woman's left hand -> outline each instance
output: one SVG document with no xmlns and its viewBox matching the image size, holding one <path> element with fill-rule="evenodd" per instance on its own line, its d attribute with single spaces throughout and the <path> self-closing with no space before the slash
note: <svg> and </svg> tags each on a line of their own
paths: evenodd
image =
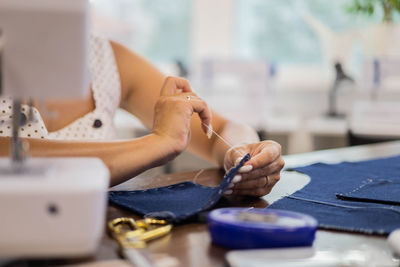
<svg viewBox="0 0 400 267">
<path fill-rule="evenodd" d="M 236 165 L 248 152 L 251 156 L 251 159 L 245 163 L 234 178 L 230 187 L 225 193 L 227 195 L 241 195 L 261 197 L 269 193 L 280 178 L 280 171 L 284 166 L 284 162 L 281 155 L 281 146 L 277 143 L 273 141 L 264 141 L 257 143 L 234 146 L 225 153 L 224 163 L 225 171 Z"/>
</svg>

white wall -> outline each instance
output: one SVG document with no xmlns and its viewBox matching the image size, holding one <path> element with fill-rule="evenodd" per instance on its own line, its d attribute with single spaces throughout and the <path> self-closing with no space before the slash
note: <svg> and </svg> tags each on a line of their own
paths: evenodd
<svg viewBox="0 0 400 267">
<path fill-rule="evenodd" d="M 234 0 L 193 0 L 192 11 L 193 16 L 192 23 L 192 53 L 194 61 L 212 56 L 223 57 L 228 57 L 233 55 L 233 49 L 234 19 Z"/>
</svg>

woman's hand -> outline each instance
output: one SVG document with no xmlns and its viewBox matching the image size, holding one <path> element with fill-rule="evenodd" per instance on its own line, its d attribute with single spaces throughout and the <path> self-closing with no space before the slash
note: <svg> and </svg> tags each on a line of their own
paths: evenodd
<svg viewBox="0 0 400 267">
<path fill-rule="evenodd" d="M 211 113 L 208 108 L 207 104 L 194 93 L 192 91 L 189 84 L 185 79 L 174 77 L 167 77 L 162 87 L 160 97 L 156 103 L 155 108 L 154 119 L 152 133 L 162 138 L 164 142 L 168 142 L 170 150 L 168 154 L 175 156 L 185 150 L 190 140 L 190 123 L 193 112 L 198 113 L 202 123 L 202 129 L 207 134 L 208 130 L 207 126 L 211 124 Z"/>
<path fill-rule="evenodd" d="M 260 197 L 269 193 L 280 178 L 280 171 L 284 166 L 284 162 L 281 156 L 281 146 L 277 143 L 273 141 L 263 141 L 258 143 L 235 146 L 228 150 L 225 155 L 224 164 L 225 169 L 228 170 L 240 161 L 245 154 L 250 153 L 251 159 L 245 163 L 233 180 L 232 184 L 225 194 L 243 195 Z"/>
</svg>

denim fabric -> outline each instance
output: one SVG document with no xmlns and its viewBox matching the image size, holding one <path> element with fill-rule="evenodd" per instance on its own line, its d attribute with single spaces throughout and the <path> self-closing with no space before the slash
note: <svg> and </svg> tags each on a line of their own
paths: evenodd
<svg viewBox="0 0 400 267">
<path fill-rule="evenodd" d="M 320 228 L 384 235 L 388 234 L 393 230 L 400 227 L 400 186 L 400 156 L 359 162 L 345 162 L 338 164 L 326 164 L 320 163 L 292 169 L 306 174 L 311 177 L 310 183 L 300 190 L 272 204 L 267 208 L 286 209 L 305 213 L 314 217 L 318 220 Z"/>
<path fill-rule="evenodd" d="M 342 200 L 356 201 L 378 203 L 392 205 L 400 205 L 400 181 L 389 179 L 378 179 L 374 180 L 372 179 L 368 179 L 364 181 L 363 180 L 362 184 L 351 191 L 346 193 L 340 193 L 336 194 L 336 197 Z M 387 193 L 390 192 L 390 194 Z"/>
<path fill-rule="evenodd" d="M 211 187 L 205 186 L 191 182 L 185 182 L 163 187 L 145 190 L 127 191 L 113 191 L 109 192 L 109 201 L 114 204 L 143 215 L 149 215 L 153 217 L 168 219 L 177 222 L 184 220 L 192 216 L 213 206 L 221 197 L 231 182 L 233 178 L 246 161 L 250 159 L 250 155 L 247 154 L 240 163 L 228 171 L 220 185 L 217 187 Z"/>
</svg>

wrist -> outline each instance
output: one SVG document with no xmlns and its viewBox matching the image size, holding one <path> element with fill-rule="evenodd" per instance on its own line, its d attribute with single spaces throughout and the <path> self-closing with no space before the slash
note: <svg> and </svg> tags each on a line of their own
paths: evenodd
<svg viewBox="0 0 400 267">
<path fill-rule="evenodd" d="M 183 150 L 179 149 L 178 147 L 172 138 L 166 136 L 162 136 L 154 133 L 152 133 L 146 136 L 148 140 L 151 145 L 150 149 L 154 150 L 157 155 L 158 160 L 159 158 L 159 164 L 157 165 L 161 165 L 167 163 L 167 162 L 172 160 L 182 152 Z"/>
</svg>

